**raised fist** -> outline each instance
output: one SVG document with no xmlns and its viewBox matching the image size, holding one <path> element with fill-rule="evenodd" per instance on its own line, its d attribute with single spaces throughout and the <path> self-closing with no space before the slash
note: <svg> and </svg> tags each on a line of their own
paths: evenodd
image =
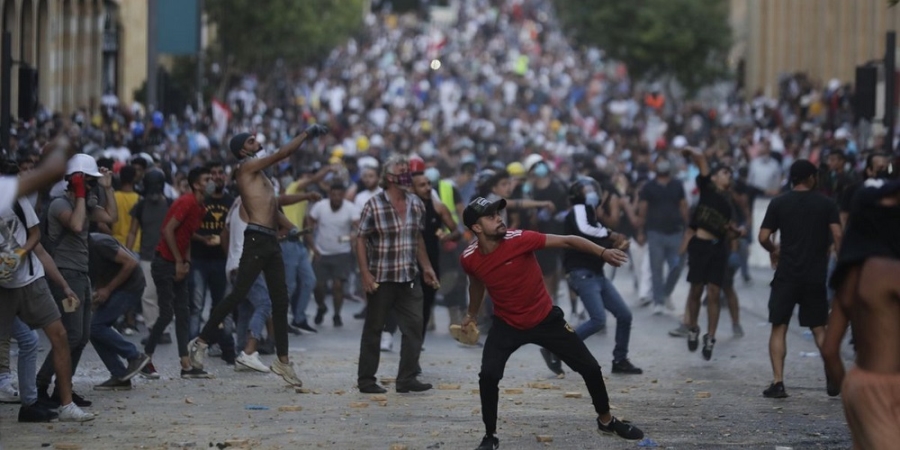
<svg viewBox="0 0 900 450">
<path fill-rule="evenodd" d="M 329 131 L 327 127 L 323 125 L 319 124 L 313 124 L 308 127 L 305 131 L 308 137 L 313 138 L 319 137 L 324 135 L 328 133 Z"/>
<path fill-rule="evenodd" d="M 70 184 L 73 189 L 76 198 L 86 198 L 86 184 L 84 174 L 80 172 L 77 172 L 70 177 Z"/>
</svg>

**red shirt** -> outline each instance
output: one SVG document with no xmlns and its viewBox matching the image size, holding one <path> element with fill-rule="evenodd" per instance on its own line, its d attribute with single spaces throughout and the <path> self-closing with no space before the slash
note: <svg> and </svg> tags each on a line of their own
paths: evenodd
<svg viewBox="0 0 900 450">
<path fill-rule="evenodd" d="M 534 254 L 535 250 L 545 248 L 546 236 L 541 233 L 519 230 L 509 230 L 504 239 L 494 251 L 484 255 L 479 249 L 476 241 L 463 251 L 460 260 L 461 266 L 466 273 L 484 283 L 494 305 L 494 314 L 510 325 L 518 329 L 527 330 L 537 325 L 547 317 L 553 306 L 552 300 L 545 287 L 541 270 Z"/>
<path fill-rule="evenodd" d="M 183 195 L 173 202 L 168 211 L 162 223 L 162 228 L 160 232 L 160 241 L 156 248 L 162 258 L 170 262 L 175 262 L 175 258 L 166 241 L 162 230 L 170 220 L 174 218 L 179 221 L 179 226 L 174 230 L 176 244 L 183 258 L 185 257 L 188 249 L 189 249 L 192 236 L 201 226 L 202 220 L 206 213 L 206 208 L 198 202 L 194 194 L 189 193 Z"/>
</svg>

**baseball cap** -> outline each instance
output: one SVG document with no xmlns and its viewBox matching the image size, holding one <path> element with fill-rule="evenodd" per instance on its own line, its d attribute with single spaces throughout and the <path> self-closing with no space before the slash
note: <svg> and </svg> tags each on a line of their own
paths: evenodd
<svg viewBox="0 0 900 450">
<path fill-rule="evenodd" d="M 236 157 L 240 157 L 240 151 L 242 150 L 245 143 L 252 135 L 249 133 L 240 133 L 234 136 L 233 136 L 229 143 L 229 147 L 231 151 Z"/>
<path fill-rule="evenodd" d="M 68 161 L 66 175 L 71 175 L 80 172 L 86 175 L 96 177 L 102 177 L 102 175 L 99 171 L 96 160 L 92 157 L 86 154 L 76 154 Z"/>
<path fill-rule="evenodd" d="M 816 175 L 818 171 L 817 167 L 812 163 L 805 159 L 801 159 L 794 162 L 791 166 L 789 172 L 789 178 L 792 183 L 798 182 L 806 179 L 811 176 Z"/>
<path fill-rule="evenodd" d="M 477 197 L 468 204 L 463 213 L 463 222 L 466 227 L 471 228 L 476 223 L 479 218 L 492 215 L 498 211 L 505 209 L 507 203 L 505 199 L 500 199 L 494 202 L 491 202 L 482 197 Z"/>
</svg>

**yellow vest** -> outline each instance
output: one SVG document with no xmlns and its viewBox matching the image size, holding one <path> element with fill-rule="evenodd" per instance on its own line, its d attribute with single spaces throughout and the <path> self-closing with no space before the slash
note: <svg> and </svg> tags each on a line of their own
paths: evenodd
<svg viewBox="0 0 900 450">
<path fill-rule="evenodd" d="M 460 222 L 454 200 L 453 186 L 451 182 L 447 180 L 439 180 L 439 195 L 442 202 L 450 211 L 453 219 L 458 225 Z"/>
</svg>

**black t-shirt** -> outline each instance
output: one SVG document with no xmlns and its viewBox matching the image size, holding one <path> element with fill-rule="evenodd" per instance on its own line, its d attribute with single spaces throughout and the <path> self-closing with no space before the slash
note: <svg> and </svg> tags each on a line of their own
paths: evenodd
<svg viewBox="0 0 900 450">
<path fill-rule="evenodd" d="M 647 181 L 640 193 L 640 200 L 647 202 L 645 230 L 669 234 L 682 232 L 685 225 L 681 214 L 680 205 L 681 201 L 685 199 L 684 187 L 678 180 L 670 179 L 665 185 L 656 180 Z"/>
<path fill-rule="evenodd" d="M 221 235 L 224 229 L 227 216 L 234 201 L 233 197 L 226 193 L 220 198 L 207 197 L 204 202 L 206 209 L 206 213 L 203 218 L 200 227 L 196 233 L 202 236 Z M 191 254 L 192 258 L 205 259 L 226 259 L 227 256 L 220 245 L 210 246 L 198 241 L 191 240 Z"/>
<path fill-rule="evenodd" d="M 754 207 L 755 199 L 764 192 L 754 186 L 748 184 L 742 180 L 736 180 L 733 187 L 733 191 L 737 194 L 746 196 L 747 206 L 748 210 L 752 212 Z M 740 208 L 735 208 L 735 222 L 746 225 L 748 217 L 744 217 L 744 211 Z"/>
<path fill-rule="evenodd" d="M 547 210 L 539 212 L 537 218 L 537 231 L 547 234 L 561 234 L 564 228 L 562 222 L 555 219 L 556 215 L 567 210 L 567 195 L 566 188 L 562 182 L 554 178 L 547 187 L 542 189 L 535 187 L 533 193 L 533 199 L 537 201 L 552 201 L 555 207 L 555 212 L 551 213 Z"/>
<path fill-rule="evenodd" d="M 606 248 L 612 248 L 608 230 L 597 220 L 594 209 L 582 204 L 576 204 L 567 214 L 564 221 L 564 234 L 580 236 Z M 579 269 L 589 269 L 603 276 L 603 269 L 605 262 L 597 256 L 572 249 L 565 249 L 563 253 L 563 265 L 566 273 Z"/>
<path fill-rule="evenodd" d="M 863 262 L 870 257 L 884 257 L 896 259 L 900 259 L 900 206 L 883 206 L 878 203 L 883 196 L 874 188 L 868 188 L 860 184 L 852 201 L 849 219 L 844 233 L 836 267 L 830 281 L 831 286 L 835 288 L 840 285 L 849 269 Z"/>
<path fill-rule="evenodd" d="M 847 186 L 843 191 L 839 200 L 839 206 L 841 212 L 850 212 L 851 210 L 853 199 L 855 195 L 860 189 L 864 185 L 865 180 L 859 180 Z"/>
<path fill-rule="evenodd" d="M 837 206 L 832 200 L 817 192 L 794 190 L 774 198 L 769 205 L 762 223 L 761 228 L 780 232 L 780 257 L 774 278 L 795 283 L 825 284 L 828 262 L 828 251 L 832 241 L 830 224 L 840 224 Z"/>
<path fill-rule="evenodd" d="M 694 212 L 691 228 L 707 230 L 718 238 L 723 239 L 727 236 L 728 226 L 734 216 L 732 203 L 729 192 L 720 192 L 712 182 L 710 175 L 697 175 L 696 184 L 700 194 L 698 203 Z"/>
</svg>

